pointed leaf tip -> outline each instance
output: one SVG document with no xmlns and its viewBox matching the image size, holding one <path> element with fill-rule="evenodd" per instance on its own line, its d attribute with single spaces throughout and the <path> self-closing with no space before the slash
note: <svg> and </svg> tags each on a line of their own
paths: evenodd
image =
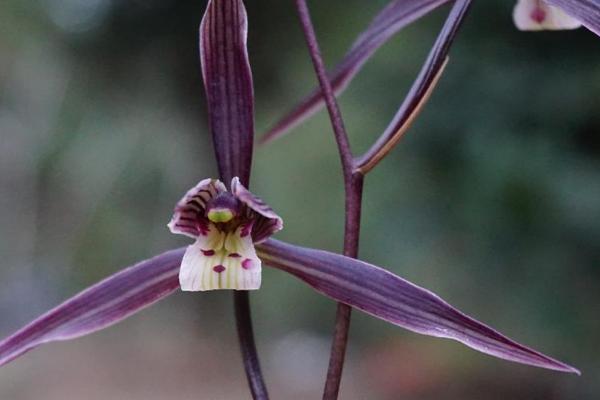
<svg viewBox="0 0 600 400">
<path fill-rule="evenodd" d="M 476 350 L 499 358 L 543 368 L 579 374 L 577 369 L 520 344 L 459 311 L 431 292 L 413 284 L 383 269 L 364 262 L 333 253 L 291 245 L 277 240 L 270 239 L 256 248 L 264 263 L 287 272 L 297 277 L 328 297 L 351 306 L 383 320 L 415 332 L 431 336 L 454 339 Z"/>
<path fill-rule="evenodd" d="M 41 344 L 77 338 L 103 329 L 121 321 L 172 293 L 179 287 L 178 274 L 184 249 L 177 249 L 162 254 L 121 271 L 87 289 L 38 318 L 0 343 L 0 367 Z"/>
<path fill-rule="evenodd" d="M 200 26 L 200 54 L 202 73 L 209 111 L 209 121 L 221 179 L 225 182 L 230 182 L 233 177 L 238 176 L 244 185 L 248 185 L 252 156 L 254 128 L 254 100 L 252 76 L 247 49 L 247 33 L 248 25 L 246 11 L 242 0 L 210 0 Z"/>
</svg>

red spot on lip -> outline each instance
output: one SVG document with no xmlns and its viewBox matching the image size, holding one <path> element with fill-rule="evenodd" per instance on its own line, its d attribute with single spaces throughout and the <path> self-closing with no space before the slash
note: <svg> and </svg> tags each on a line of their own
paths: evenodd
<svg viewBox="0 0 600 400">
<path fill-rule="evenodd" d="M 530 18 L 537 23 L 540 24 L 546 19 L 546 12 L 542 7 L 538 6 L 537 6 L 531 11 L 530 16 Z"/>
<path fill-rule="evenodd" d="M 226 270 L 225 266 L 221 265 L 216 265 L 218 266 L 213 267 L 213 271 L 218 272 L 216 273 L 221 273 Z"/>
<path fill-rule="evenodd" d="M 215 252 L 214 250 L 201 250 L 204 256 L 212 256 L 216 253 Z"/>
<path fill-rule="evenodd" d="M 241 257 L 242 256 L 238 253 L 231 253 L 227 256 L 237 258 Z"/>
<path fill-rule="evenodd" d="M 243 268 L 248 270 L 249 269 L 253 268 L 254 265 L 252 260 L 250 259 L 244 259 L 241 264 Z"/>
</svg>

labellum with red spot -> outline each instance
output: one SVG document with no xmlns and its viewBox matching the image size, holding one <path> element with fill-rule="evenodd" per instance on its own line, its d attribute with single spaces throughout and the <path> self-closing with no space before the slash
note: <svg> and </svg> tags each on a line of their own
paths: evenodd
<svg viewBox="0 0 600 400">
<path fill-rule="evenodd" d="M 237 177 L 232 180 L 230 192 L 221 181 L 213 179 L 205 179 L 189 190 L 176 206 L 174 215 L 168 226 L 173 233 L 186 235 L 195 238 L 196 242 L 187 248 L 181 264 L 179 279 L 182 290 L 189 291 L 200 291 L 218 289 L 252 290 L 261 287 L 261 263 L 254 248 L 254 243 L 262 242 L 274 233 L 282 228 L 282 220 L 270 207 L 243 187 Z"/>
<path fill-rule="evenodd" d="M 562 30 L 579 28 L 582 24 L 580 21 L 570 16 L 558 7 L 552 6 L 541 0 L 518 0 L 513 13 L 514 22 L 518 29 L 526 31 L 553 30 Z"/>
</svg>

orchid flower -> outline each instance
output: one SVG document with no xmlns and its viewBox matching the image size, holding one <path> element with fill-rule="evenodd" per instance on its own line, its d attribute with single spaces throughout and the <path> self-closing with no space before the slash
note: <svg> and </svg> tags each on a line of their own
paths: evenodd
<svg viewBox="0 0 600 400">
<path fill-rule="evenodd" d="M 182 261 L 179 276 L 180 288 L 185 291 L 199 291 L 217 289 L 251 290 L 259 288 L 261 283 L 261 260 L 257 256 L 253 244 L 263 242 L 274 233 L 282 229 L 283 225 L 282 219 L 267 205 L 241 185 L 238 177 L 233 177 L 230 193 L 221 181 L 212 179 L 205 179 L 189 190 L 176 206 L 175 214 L 168 225 L 172 233 L 185 235 L 195 238 L 196 242 L 187 248 Z"/>
<path fill-rule="evenodd" d="M 5 364 L 41 344 L 72 339 L 104 329 L 136 313 L 178 290 L 195 291 L 218 289 L 235 289 L 244 294 L 261 286 L 261 264 L 284 271 L 308 284 L 321 294 L 380 319 L 420 334 L 456 340 L 483 353 L 524 364 L 566 372 L 579 373 L 577 369 L 518 343 L 455 308 L 435 294 L 375 265 L 334 253 L 288 244 L 268 237 L 282 228 L 282 219 L 260 199 L 248 191 L 254 131 L 253 122 L 254 104 L 252 78 L 246 45 L 247 31 L 247 16 L 242 0 L 210 0 L 200 26 L 200 57 L 209 112 L 209 120 L 221 179 L 204 179 L 186 193 L 176 205 L 169 227 L 173 233 L 187 235 L 196 241 L 186 249 L 174 249 L 127 268 L 90 287 L 36 319 L 0 343 L 0 365 Z M 427 95 L 444 65 L 449 45 L 470 3 L 463 0 L 455 6 L 432 51 L 419 81 L 407 102 L 402 115 L 410 115 Z M 363 172 L 371 169 L 398 137 L 394 129 L 359 164 Z M 254 387 L 255 379 L 261 380 L 255 354 L 244 354 L 254 398 L 267 398 L 266 390 Z M 394 123 L 400 128 L 407 120 L 403 116 Z M 443 2 L 429 1 L 430 8 Z M 237 326 L 244 335 L 244 326 Z M 230 183 L 229 191 L 224 183 Z"/>
</svg>

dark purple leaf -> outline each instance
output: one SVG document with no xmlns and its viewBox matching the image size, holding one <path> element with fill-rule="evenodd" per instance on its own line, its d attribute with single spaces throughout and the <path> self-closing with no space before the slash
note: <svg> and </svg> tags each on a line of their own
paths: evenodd
<svg viewBox="0 0 600 400">
<path fill-rule="evenodd" d="M 209 118 L 221 181 L 230 182 L 233 177 L 238 176 L 244 185 L 248 187 L 252 158 L 254 123 L 254 103 L 252 77 L 246 45 L 247 37 L 247 15 L 242 0 L 210 0 L 200 26 L 200 56 L 203 76 L 209 111 Z"/>
<path fill-rule="evenodd" d="M 178 274 L 184 248 L 167 252 L 148 260 L 141 262 L 114 275 L 89 288 L 40 317 L 0 343 L 0 365 L 4 365 L 22 354 L 43 343 L 72 339 L 95 332 L 119 322 L 170 294 L 179 287 Z"/>
<path fill-rule="evenodd" d="M 341 62 L 335 67 L 329 75 L 330 81 L 335 93 L 338 94 L 342 92 L 360 70 L 364 64 L 386 41 L 403 28 L 449 0 L 395 0 L 386 6 L 372 21 L 366 30 L 360 34 Z M 263 143 L 279 137 L 322 108 L 324 104 L 320 89 L 316 89 L 280 120 L 267 132 L 260 138 Z"/>
<path fill-rule="evenodd" d="M 598 35 L 600 35 L 600 0 L 546 0 L 547 3 L 560 8 L 568 14 L 582 22 L 586 27 Z"/>
<path fill-rule="evenodd" d="M 500 358 L 544 368 L 567 372 L 580 373 L 577 369 L 517 343 L 487 326 L 462 313 L 431 292 L 417 286 L 385 270 L 361 261 L 328 252 L 300 247 L 270 239 L 257 247 L 259 257 L 267 264 L 278 268 L 298 277 L 323 294 L 386 321 L 418 333 L 433 336 L 453 339 L 484 353 Z"/>
<path fill-rule="evenodd" d="M 419 74 L 397 113 L 384 132 L 367 152 L 357 160 L 357 168 L 365 173 L 374 167 L 393 147 L 400 139 L 407 130 L 424 105 L 443 71 L 451 45 L 462 22 L 471 4 L 471 0 L 457 0 L 453 6 L 446 21 L 431 50 Z"/>
</svg>

